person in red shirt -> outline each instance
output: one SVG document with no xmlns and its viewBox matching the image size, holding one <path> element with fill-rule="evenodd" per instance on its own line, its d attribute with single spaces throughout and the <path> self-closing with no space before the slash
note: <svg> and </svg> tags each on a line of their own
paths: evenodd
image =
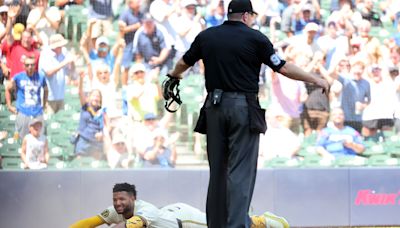
<svg viewBox="0 0 400 228">
<path fill-rule="evenodd" d="M 17 73 L 24 71 L 24 66 L 23 62 L 26 56 L 35 56 L 36 63 L 36 67 L 38 66 L 38 62 L 40 53 L 37 48 L 41 45 L 40 37 L 36 35 L 37 40 L 33 39 L 32 34 L 36 33 L 35 29 L 29 27 L 25 28 L 22 24 L 14 24 L 19 11 L 19 5 L 15 6 L 9 6 L 7 25 L 6 23 L 6 36 L 1 45 L 1 49 L 2 53 L 6 56 L 7 66 L 9 72 L 5 73 L 7 74 L 11 80 Z M 11 27 L 15 26 L 14 27 L 13 32 Z"/>
</svg>

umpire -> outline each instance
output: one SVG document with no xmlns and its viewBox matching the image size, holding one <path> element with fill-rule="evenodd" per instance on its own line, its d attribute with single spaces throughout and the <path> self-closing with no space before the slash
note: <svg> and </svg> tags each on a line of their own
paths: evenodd
<svg viewBox="0 0 400 228">
<path fill-rule="evenodd" d="M 260 32 L 251 28 L 256 15 L 249 0 L 233 0 L 229 3 L 227 19 L 222 25 L 210 28 L 198 34 L 190 48 L 178 62 L 168 76 L 174 78 L 182 78 L 181 74 L 196 62 L 202 58 L 205 68 L 205 81 L 208 94 L 195 129 L 196 131 L 207 135 L 207 151 L 210 169 L 210 173 L 206 209 L 208 228 L 248 228 L 252 225 L 248 213 L 256 177 L 259 140 L 259 134 L 266 131 L 265 110 L 260 107 L 257 96 L 258 92 L 259 71 L 263 62 L 274 70 L 292 79 L 313 83 L 322 88 L 326 94 L 329 90 L 329 83 L 323 79 L 311 76 L 296 66 L 281 59 L 275 52 L 272 44 L 267 37 Z"/>
</svg>

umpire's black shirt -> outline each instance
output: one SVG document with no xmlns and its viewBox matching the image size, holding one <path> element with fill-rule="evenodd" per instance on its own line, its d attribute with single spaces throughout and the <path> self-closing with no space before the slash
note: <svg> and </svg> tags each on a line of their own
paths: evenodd
<svg viewBox="0 0 400 228">
<path fill-rule="evenodd" d="M 250 28 L 244 23 L 237 21 L 225 21 L 222 25 L 210 28 L 201 32 L 195 39 L 190 48 L 183 57 L 183 61 L 189 66 L 193 66 L 199 59 L 203 60 L 205 67 L 206 88 L 208 92 L 218 89 L 225 91 L 235 92 L 258 93 L 259 74 L 262 62 L 277 72 L 285 63 L 275 52 L 272 44 L 267 37 L 257 30 Z"/>
</svg>

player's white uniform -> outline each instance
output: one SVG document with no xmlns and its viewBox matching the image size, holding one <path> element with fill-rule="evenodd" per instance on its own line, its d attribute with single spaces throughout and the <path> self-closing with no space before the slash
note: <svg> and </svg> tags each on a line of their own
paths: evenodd
<svg viewBox="0 0 400 228">
<path fill-rule="evenodd" d="M 182 203 L 177 203 L 169 205 L 168 205 L 162 208 L 161 209 L 163 216 L 177 219 L 181 220 L 182 228 L 206 228 L 207 226 L 206 218 L 206 214 L 198 209 L 186 204 Z"/>
<path fill-rule="evenodd" d="M 134 215 L 140 216 L 146 219 L 149 228 L 177 228 L 179 227 L 177 219 L 173 218 L 169 215 L 164 213 L 160 209 L 153 205 L 147 202 L 140 200 L 136 200 L 135 202 Z M 111 206 L 98 215 L 108 224 L 117 224 L 122 222 L 126 222 L 126 219 L 121 215 L 117 213 L 113 206 Z"/>
<path fill-rule="evenodd" d="M 207 228 L 206 217 L 205 213 L 196 208 L 184 203 L 177 203 L 165 206 L 160 209 L 151 204 L 141 200 L 136 200 L 135 203 L 134 215 L 142 217 L 146 220 L 148 228 Z M 126 222 L 126 219 L 121 215 L 116 212 L 113 205 L 102 212 L 99 216 L 108 224 L 117 224 L 122 222 Z M 267 212 L 262 216 L 266 218 L 267 222 L 265 226 L 269 228 L 284 228 L 289 227 L 285 219 Z M 178 219 L 182 226 L 179 226 Z"/>
</svg>

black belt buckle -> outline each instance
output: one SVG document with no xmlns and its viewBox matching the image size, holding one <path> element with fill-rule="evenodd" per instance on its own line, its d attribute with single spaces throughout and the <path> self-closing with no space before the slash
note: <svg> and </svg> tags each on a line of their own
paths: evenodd
<svg viewBox="0 0 400 228">
<path fill-rule="evenodd" d="M 221 101 L 222 96 L 223 92 L 223 90 L 219 89 L 215 89 L 212 94 L 212 101 L 213 105 L 218 105 Z"/>
</svg>

